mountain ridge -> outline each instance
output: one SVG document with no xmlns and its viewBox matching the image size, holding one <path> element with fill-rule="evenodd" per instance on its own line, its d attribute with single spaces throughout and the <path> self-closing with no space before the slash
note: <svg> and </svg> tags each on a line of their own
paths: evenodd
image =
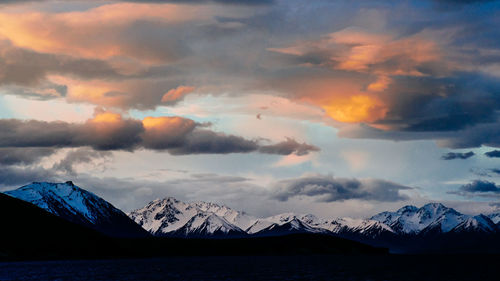
<svg viewBox="0 0 500 281">
<path fill-rule="evenodd" d="M 55 215 L 71 222 L 91 228 L 109 236 L 124 237 L 144 237 L 150 235 L 134 222 L 124 213 L 108 202 L 94 194 L 75 185 L 70 181 L 63 183 L 34 182 L 16 189 L 4 192 L 7 195 L 33 204 Z"/>
<path fill-rule="evenodd" d="M 143 208 L 132 211 L 129 215 L 137 223 L 155 235 L 166 236 L 178 236 L 191 237 L 190 227 L 183 227 L 183 222 L 195 216 L 209 217 L 216 216 L 220 218 L 219 227 L 221 227 L 221 221 L 232 224 L 234 229 L 242 230 L 250 236 L 277 235 L 284 233 L 329 233 L 334 235 L 375 239 L 380 237 L 399 236 L 421 236 L 456 232 L 475 232 L 494 233 L 499 232 L 499 225 L 494 223 L 489 216 L 481 215 L 474 216 L 462 214 L 452 208 L 447 207 L 440 203 L 429 203 L 419 208 L 411 205 L 405 206 L 395 211 L 385 211 L 366 219 L 338 218 L 326 219 L 317 217 L 311 214 L 303 214 L 285 213 L 263 218 L 257 218 L 225 206 L 213 203 L 201 202 L 185 203 L 171 197 L 153 200 Z M 171 217 L 152 215 L 150 214 L 169 213 Z M 206 237 L 214 236 L 212 232 L 207 232 Z M 152 226 L 169 226 L 161 229 Z M 197 232 L 193 231 L 194 236 L 200 236 Z M 499 214 L 491 214 L 496 219 Z M 240 218 L 239 222 L 234 218 Z M 239 235 L 243 234 L 238 231 Z"/>
</svg>

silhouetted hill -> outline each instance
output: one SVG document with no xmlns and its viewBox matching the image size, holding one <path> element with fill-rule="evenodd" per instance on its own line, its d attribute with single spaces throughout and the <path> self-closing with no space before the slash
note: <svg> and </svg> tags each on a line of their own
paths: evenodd
<svg viewBox="0 0 500 281">
<path fill-rule="evenodd" d="M 1 226 L 0 237 L 0 258 L 19 259 L 23 259 L 27 258 L 32 259 L 83 257 L 93 256 L 98 252 L 106 245 L 107 239 L 105 236 L 91 229 L 69 222 L 46 211 L 30 203 L 0 193 L 0 222 Z"/>
</svg>

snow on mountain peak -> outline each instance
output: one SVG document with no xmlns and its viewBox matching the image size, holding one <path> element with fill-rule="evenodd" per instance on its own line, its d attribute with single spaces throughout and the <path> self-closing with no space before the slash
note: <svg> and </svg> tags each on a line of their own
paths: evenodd
<svg viewBox="0 0 500 281">
<path fill-rule="evenodd" d="M 172 197 L 167 197 L 163 199 L 157 199 L 149 203 L 143 208 L 133 211 L 129 215 L 134 221 L 150 232 L 156 235 L 167 235 L 175 233 L 182 233 L 189 234 L 189 232 L 197 233 L 199 225 L 206 224 L 203 230 L 226 233 L 226 230 L 240 231 L 248 227 L 253 223 L 255 219 L 242 212 L 236 211 L 226 206 L 201 201 L 190 203 L 186 203 L 178 200 Z"/>
<path fill-rule="evenodd" d="M 465 229 L 479 228 L 484 229 L 496 228 L 493 221 L 488 218 L 489 224 L 483 219 L 464 215 L 439 203 L 429 203 L 419 208 L 411 205 L 405 206 L 394 212 L 389 211 L 380 213 L 368 219 L 357 219 L 347 218 L 329 219 L 319 218 L 311 214 L 284 213 L 264 218 L 256 218 L 222 205 L 200 201 L 191 203 L 185 203 L 171 197 L 158 200 L 154 200 L 143 208 L 130 213 L 130 217 L 147 230 L 157 235 L 182 234 L 186 235 L 193 234 L 197 235 L 234 232 L 239 233 L 243 231 L 249 234 L 269 233 L 306 232 L 313 232 L 318 233 L 325 232 L 343 235 L 360 235 L 373 238 L 383 235 L 410 234 L 447 233 L 460 226 Z"/>
<path fill-rule="evenodd" d="M 489 214 L 488 216 L 494 224 L 499 224 L 500 222 L 500 213 L 492 213 L 494 214 Z"/>
<path fill-rule="evenodd" d="M 442 233 L 450 231 L 466 220 L 469 216 L 462 214 L 451 208 L 449 208 L 440 203 L 430 203 L 419 208 L 412 206 L 406 206 L 394 212 L 382 212 L 370 218 L 387 225 L 396 232 L 401 233 L 408 234 L 429 233 L 433 233 L 437 232 Z"/>
<path fill-rule="evenodd" d="M 141 237 L 148 236 L 147 232 L 135 223 L 124 213 L 103 199 L 90 192 L 80 188 L 70 181 L 63 183 L 33 182 L 32 184 L 26 185 L 14 190 L 4 192 L 8 195 L 31 203 L 55 215 L 74 223 L 80 224 L 94 229 L 111 236 L 126 237 Z"/>
<path fill-rule="evenodd" d="M 71 181 L 63 183 L 33 182 L 32 184 L 26 185 L 15 190 L 4 192 L 11 196 L 34 204 L 56 215 L 65 216 L 64 212 L 70 212 L 71 214 L 84 217 L 87 221 L 94 222 L 98 218 L 104 215 L 107 216 L 108 209 L 116 209 L 108 203 L 92 193 L 75 186 Z"/>
</svg>

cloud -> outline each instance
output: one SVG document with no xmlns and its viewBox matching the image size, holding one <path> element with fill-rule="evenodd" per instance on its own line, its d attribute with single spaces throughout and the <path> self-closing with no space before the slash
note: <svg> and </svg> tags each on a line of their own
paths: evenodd
<svg viewBox="0 0 500 281">
<path fill-rule="evenodd" d="M 52 169 L 56 171 L 60 171 L 72 176 L 76 175 L 76 170 L 75 172 L 74 166 L 78 164 L 91 164 L 97 159 L 108 158 L 112 156 L 112 153 L 107 151 L 98 151 L 88 148 L 78 148 L 80 149 L 73 150 L 67 153 L 65 157 L 61 160 L 53 165 Z"/>
<path fill-rule="evenodd" d="M 461 186 L 458 190 L 454 191 L 449 191 L 448 194 L 454 194 L 466 197 L 474 197 L 476 196 L 488 198 L 500 198 L 500 186 L 499 186 L 493 182 L 484 180 L 475 180 L 470 183 Z"/>
<path fill-rule="evenodd" d="M 238 136 L 228 135 L 207 130 L 198 130 L 186 137 L 186 138 L 181 146 L 170 149 L 169 152 L 174 155 L 193 154 L 215 153 L 217 154 L 240 153 L 245 153 L 257 151 L 259 147 L 258 141 L 248 140 Z"/>
<path fill-rule="evenodd" d="M 493 168 L 495 169 L 490 169 L 490 171 L 498 175 L 500 175 L 500 169 Z"/>
<path fill-rule="evenodd" d="M 0 13 L 0 19 L 2 23 L 0 34 L 11 41 L 17 46 L 45 53 L 55 53 L 97 59 L 105 59 L 113 57 L 125 57 L 152 62 L 161 62 L 170 61 L 186 54 L 187 48 L 179 41 L 168 40 L 157 36 L 153 31 L 143 32 L 149 21 L 156 21 L 158 25 L 172 23 L 180 23 L 192 20 L 198 20 L 209 19 L 211 14 L 205 9 L 206 13 L 200 13 L 204 8 L 200 6 L 165 4 L 115 3 L 96 7 L 83 11 L 71 11 L 58 13 L 24 12 Z M 42 29 L 46 31 L 42 37 L 41 33 Z M 45 27 L 39 26 L 42 21 Z M 135 40 L 130 40 L 132 34 Z M 144 40 L 149 41 L 146 45 Z"/>
<path fill-rule="evenodd" d="M 195 89 L 195 87 L 187 86 L 180 86 L 178 87 L 170 90 L 166 93 L 163 96 L 161 100 L 162 103 L 171 105 L 176 103 L 183 99 L 185 95 L 192 93 Z"/>
<path fill-rule="evenodd" d="M 30 120 L 0 119 L 0 147 L 44 147 L 49 148 L 80 147 L 89 146 L 96 150 L 108 151 L 113 150 L 124 150 L 131 151 L 141 148 L 163 151 L 163 150 L 175 155 L 211 153 L 216 154 L 260 152 L 271 154 L 288 155 L 294 153 L 298 155 L 304 155 L 311 151 L 317 151 L 316 147 L 304 143 L 300 144 L 294 140 L 290 139 L 285 142 L 274 145 L 262 145 L 256 140 L 248 140 L 241 137 L 212 131 L 204 128 L 205 126 L 186 118 L 178 117 L 147 117 L 143 120 L 139 120 L 123 117 L 119 114 L 98 109 L 94 117 L 83 123 L 49 122 Z"/>
<path fill-rule="evenodd" d="M 442 75 L 449 71 L 446 62 L 442 57 L 437 43 L 422 36 L 417 35 L 395 38 L 389 34 L 377 33 L 357 28 L 348 28 L 325 35 L 319 40 L 300 42 L 295 45 L 283 48 L 271 48 L 270 50 L 289 57 L 298 64 L 316 68 L 325 68 L 348 73 L 370 74 L 364 82 L 366 89 L 345 86 L 337 90 L 324 91 L 311 89 L 309 93 L 302 93 L 312 102 L 325 109 L 327 115 L 338 121 L 351 123 L 362 122 L 372 123 L 376 121 L 384 119 L 390 108 L 386 101 L 380 98 L 378 94 L 386 91 L 393 82 L 393 76 L 399 76 L 420 77 L 430 75 Z"/>
<path fill-rule="evenodd" d="M 500 158 L 500 150 L 494 150 L 492 151 L 491 151 L 484 153 L 487 157 L 492 158 Z"/>
<path fill-rule="evenodd" d="M 470 151 L 465 153 L 451 152 L 444 154 L 441 158 L 442 160 L 446 160 L 463 159 L 467 159 L 474 156 L 475 154 L 474 152 Z"/>
<path fill-rule="evenodd" d="M 348 125 L 364 125 L 381 131 L 358 130 L 355 137 L 392 139 L 435 139 L 441 145 L 452 148 L 500 145 L 498 128 L 500 60 L 496 11 L 482 5 L 460 5 L 464 9 L 443 12 L 415 2 L 386 5 L 379 1 L 363 1 L 347 4 L 341 1 L 229 1 L 179 1 L 94 2 L 79 10 L 52 10 L 53 6 L 40 10 L 7 7 L 0 12 L 0 33 L 14 47 L 23 51 L 17 56 L 10 55 L 5 78 L 18 84 L 2 86 L 8 93 L 43 99 L 63 97 L 69 102 L 90 103 L 102 106 L 144 110 L 177 103 L 191 90 L 181 87 L 194 87 L 197 94 L 237 96 L 263 92 L 322 110 L 331 125 L 339 128 L 343 136 L 350 137 L 344 130 Z M 451 6 L 475 1 L 444 1 L 436 1 Z M 244 5 L 212 5 L 219 4 L 273 4 L 260 6 Z M 25 69 L 28 75 L 20 76 L 16 69 Z M 37 58 L 33 63 L 23 57 Z"/>
<path fill-rule="evenodd" d="M 213 42 L 238 29 L 230 24 L 218 21 L 218 16 L 228 14 L 235 18 L 239 18 L 254 14 L 261 7 L 241 4 L 252 4 L 252 1 L 217 1 L 235 5 L 209 5 L 210 1 L 175 1 L 171 2 L 161 1 L 116 2 L 112 3 L 97 1 L 85 9 L 60 11 L 6 8 L 0 11 L 0 40 L 4 43 L 1 49 L 9 48 L 0 53 L 0 65 L 5 73 L 0 73 L 0 84 L 7 94 L 15 94 L 30 98 L 48 99 L 65 97 L 68 102 L 91 103 L 99 106 L 144 109 L 153 109 L 161 105 L 172 105 L 181 100 L 183 95 L 173 96 L 166 93 L 191 81 L 187 87 L 200 87 L 207 85 L 222 87 L 232 75 L 221 76 L 216 62 L 223 60 L 213 53 L 228 48 L 222 40 Z M 56 90 L 55 85 L 64 88 L 64 94 Z M 234 73 L 234 69 L 226 69 L 226 73 Z M 39 89 L 48 85 L 54 85 L 48 89 Z M 258 1 L 254 4 L 262 4 L 267 1 Z M 207 5 L 190 5 L 194 3 Z"/>
<path fill-rule="evenodd" d="M 268 5 L 274 3 L 274 0 L 122 0 L 119 2 L 123 2 L 152 3 L 167 3 L 190 4 L 198 4 L 215 3 L 233 5 Z M 29 2 L 34 2 L 49 1 L 51 0 L 2 0 L 2 4 L 17 4 Z M 72 1 L 78 1 L 76 0 L 65 0 L 69 2 Z M 98 2 L 98 0 L 93 1 Z"/>
<path fill-rule="evenodd" d="M 356 179 L 338 178 L 328 175 L 317 175 L 285 180 L 278 182 L 275 187 L 276 191 L 272 198 L 282 201 L 286 201 L 291 198 L 299 196 L 314 197 L 319 201 L 326 202 L 341 201 L 353 199 L 368 200 L 383 202 L 387 202 L 398 201 L 408 199 L 408 197 L 399 193 L 400 190 L 408 190 L 413 188 L 383 180 L 375 179 Z"/>
<path fill-rule="evenodd" d="M 38 181 L 56 181 L 60 179 L 57 176 L 52 170 L 46 169 L 39 167 L 26 167 L 4 166 L 0 166 L 0 185 L 5 186 L 17 187 L 21 185 L 31 182 Z"/>
<path fill-rule="evenodd" d="M 139 0 L 133 1 L 135 0 L 123 0 L 123 2 L 127 2 L 154 3 L 163 3 L 167 2 L 176 3 L 183 3 L 181 4 L 190 3 L 196 4 L 209 3 L 211 2 L 216 3 L 234 5 L 267 5 L 271 4 L 275 2 L 275 0 L 165 0 L 167 1 L 159 0 L 144 0 L 146 1 Z"/>
<path fill-rule="evenodd" d="M 500 187 L 498 187 L 495 183 L 488 181 L 480 180 L 476 180 L 471 183 L 462 186 L 460 189 L 461 190 L 465 192 L 469 192 L 473 193 L 478 192 L 489 192 L 500 193 Z"/>
<path fill-rule="evenodd" d="M 7 148 L 0 148 L 0 165 L 27 165 L 35 163 L 39 161 L 45 157 L 49 156 L 55 153 L 57 149 L 49 148 L 29 148 L 31 147 L 23 148 L 17 148 L 9 147 Z"/>
<path fill-rule="evenodd" d="M 306 143 L 300 143 L 293 139 L 287 137 L 286 141 L 281 142 L 271 145 L 267 145 L 259 147 L 259 152 L 263 153 L 272 154 L 289 155 L 293 153 L 299 156 L 306 155 L 312 152 L 316 152 L 321 150 L 317 147 Z"/>
<path fill-rule="evenodd" d="M 26 49 L 15 47 L 9 42 L 4 40 L 0 42 L 0 65 L 2 68 L 1 84 L 10 84 L 33 85 L 49 74 L 64 74 L 75 75 L 86 79 L 103 78 L 122 78 L 126 76 L 121 74 L 109 64 L 104 61 L 92 59 L 81 59 L 66 55 L 59 55 L 40 53 Z"/>
</svg>

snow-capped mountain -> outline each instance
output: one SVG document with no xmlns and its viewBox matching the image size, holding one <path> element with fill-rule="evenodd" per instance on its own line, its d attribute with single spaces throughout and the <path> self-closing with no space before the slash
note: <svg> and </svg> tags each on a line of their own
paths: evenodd
<svg viewBox="0 0 500 281">
<path fill-rule="evenodd" d="M 216 215 L 216 214 L 208 212 L 200 212 L 194 216 L 183 226 L 170 234 L 173 236 L 190 237 L 207 237 L 205 236 L 220 237 L 229 236 L 231 237 L 244 236 L 247 234 L 243 230 L 233 224 L 232 224 L 225 219 Z"/>
<path fill-rule="evenodd" d="M 245 213 L 218 204 L 203 202 L 186 203 L 171 197 L 156 199 L 140 209 L 130 212 L 129 216 L 138 224 L 155 236 L 181 236 L 186 237 L 209 236 L 240 236 L 244 234 L 263 236 L 281 235 L 287 233 L 316 233 L 345 235 L 350 234 L 363 235 L 369 237 L 377 237 L 386 233 L 393 233 L 392 229 L 379 221 L 347 218 L 335 219 L 327 219 L 319 218 L 311 214 L 302 214 L 286 213 L 263 218 L 256 218 Z"/>
<path fill-rule="evenodd" d="M 108 202 L 92 193 L 80 188 L 69 181 L 65 183 L 59 183 L 37 182 L 21 187 L 15 190 L 4 192 L 8 195 L 33 204 L 53 214 L 72 222 L 89 227 L 111 236 L 124 237 L 141 237 L 150 235 L 134 222 L 124 213 L 120 210 L 116 208 Z"/>
<path fill-rule="evenodd" d="M 255 218 L 243 212 L 237 211 L 225 206 L 212 203 L 202 202 L 185 203 L 170 197 L 154 200 L 144 207 L 128 214 L 133 220 L 151 233 L 157 236 L 182 236 L 186 237 L 199 236 L 234 236 L 246 234 L 257 236 L 263 236 L 280 235 L 288 233 L 314 233 L 331 234 L 360 240 L 389 239 L 401 235 L 424 235 L 465 232 L 476 232 L 492 233 L 498 231 L 498 226 L 494 223 L 500 221 L 500 216 L 493 215 L 487 216 L 471 216 L 460 213 L 439 203 L 431 203 L 418 208 L 414 206 L 406 206 L 394 212 L 387 211 L 375 215 L 368 219 L 336 218 L 329 219 L 319 218 L 311 214 L 302 214 L 286 213 L 263 218 Z"/>
<path fill-rule="evenodd" d="M 471 233 L 469 232 L 478 233 L 495 233 L 498 229 L 494 222 L 488 217 L 484 215 L 480 214 L 480 215 L 469 217 L 451 230 L 451 232 L 458 233 Z"/>
<path fill-rule="evenodd" d="M 256 220 L 251 226 L 246 229 L 246 232 L 250 234 L 265 235 L 277 235 L 285 233 L 325 233 L 329 232 L 325 229 L 312 224 L 319 222 L 320 219 L 310 214 L 306 215 L 296 215 L 292 213 L 287 213 Z"/>
<path fill-rule="evenodd" d="M 157 199 L 151 202 L 142 208 L 131 212 L 129 215 L 135 222 L 154 235 L 159 236 L 186 236 L 186 237 L 203 235 L 210 236 L 217 236 L 222 234 L 233 235 L 240 235 L 245 232 L 243 230 L 253 223 L 256 219 L 244 213 L 236 211 L 227 207 L 212 203 L 200 202 L 188 203 L 182 202 L 172 197 L 168 197 L 163 199 Z"/>
<path fill-rule="evenodd" d="M 500 213 L 494 213 L 487 216 L 492 220 L 493 224 L 494 222 L 497 226 L 498 225 L 500 224 Z"/>
<path fill-rule="evenodd" d="M 471 231 L 469 232 L 485 231 L 489 232 L 498 230 L 493 221 L 486 216 L 482 215 L 476 216 L 471 216 L 460 213 L 439 203 L 429 203 L 420 208 L 413 206 L 406 206 L 394 212 L 383 212 L 371 217 L 372 220 L 378 221 L 388 226 L 394 231 L 399 234 L 424 235 L 462 231 L 461 232 Z"/>
<path fill-rule="evenodd" d="M 445 207 L 445 206 L 439 203 L 429 203 L 420 208 L 413 206 L 406 206 L 401 208 L 395 212 L 383 212 L 371 217 L 372 220 L 378 221 L 388 226 L 396 232 L 403 234 L 417 234 L 423 231 L 428 232 L 436 230 L 443 232 L 448 232 L 466 219 L 466 216 L 459 213 L 453 209 Z"/>
</svg>

